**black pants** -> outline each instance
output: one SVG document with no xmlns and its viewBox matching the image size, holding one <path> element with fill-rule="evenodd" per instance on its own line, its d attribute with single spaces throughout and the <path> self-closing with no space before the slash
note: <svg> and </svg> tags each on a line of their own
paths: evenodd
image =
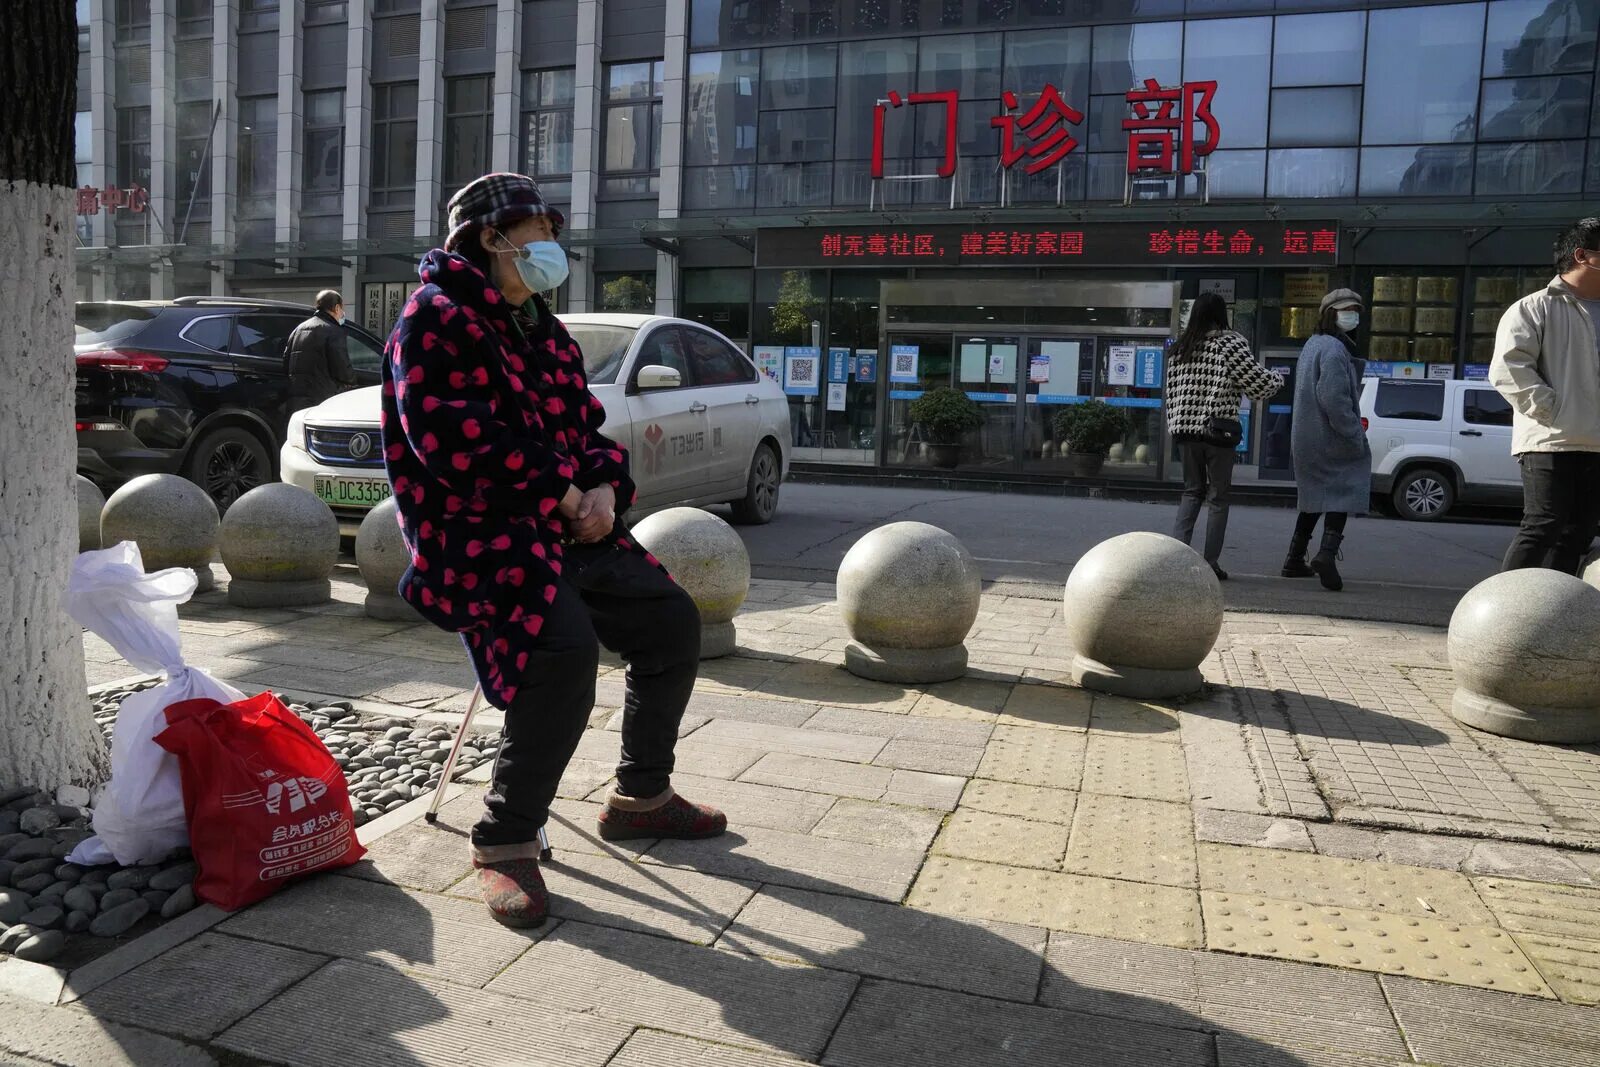
<svg viewBox="0 0 1600 1067">
<path fill-rule="evenodd" d="M 1319 518 L 1324 519 L 1324 533 L 1343 534 L 1347 522 L 1348 514 L 1343 512 L 1316 513 L 1312 512 L 1299 512 L 1297 516 L 1295 535 L 1297 541 L 1309 543 Z"/>
<path fill-rule="evenodd" d="M 1547 567 L 1575 575 L 1600 523 L 1600 452 L 1532 452 L 1519 455 L 1524 495 L 1522 523 L 1503 560 L 1502 571 L 1531 567 Z"/>
<path fill-rule="evenodd" d="M 672 580 L 638 556 L 610 545 L 568 547 L 563 572 L 517 696 L 506 713 L 503 738 L 483 816 L 471 833 L 474 845 L 528 843 L 545 823 L 561 777 L 586 728 L 594 705 L 599 643 L 620 654 L 628 667 L 617 788 L 625 796 L 648 797 L 662 793 L 670 783 L 677 732 L 697 676 L 700 647 L 700 616 L 691 598 Z"/>
<path fill-rule="evenodd" d="M 1181 444 L 1184 479 L 1184 489 L 1179 504 L 1173 536 L 1186 544 L 1190 543 L 1203 500 L 1209 506 L 1203 555 L 1208 562 L 1217 564 L 1224 542 L 1229 513 L 1229 499 L 1235 463 L 1235 450 L 1224 446 L 1213 445 L 1197 440 L 1184 440 Z"/>
</svg>

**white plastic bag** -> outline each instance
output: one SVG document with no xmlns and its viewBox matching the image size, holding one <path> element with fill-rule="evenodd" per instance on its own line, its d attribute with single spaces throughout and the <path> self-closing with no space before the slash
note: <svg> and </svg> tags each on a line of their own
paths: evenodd
<svg viewBox="0 0 1600 1067">
<path fill-rule="evenodd" d="M 212 698 L 228 704 L 243 699 L 244 694 L 182 661 L 177 606 L 192 597 L 198 580 L 190 569 L 173 568 L 146 575 L 137 545 L 130 541 L 106 549 L 81 553 L 73 565 L 65 605 L 72 618 L 102 638 L 138 670 L 165 673 L 165 683 L 125 698 L 115 725 L 112 750 L 112 777 L 95 804 L 93 826 L 97 836 L 84 840 L 66 859 L 85 866 L 114 862 L 125 865 L 156 862 L 189 843 L 178 760 L 154 742 L 153 737 L 166 728 L 165 709 L 172 704 L 196 698 Z"/>
</svg>

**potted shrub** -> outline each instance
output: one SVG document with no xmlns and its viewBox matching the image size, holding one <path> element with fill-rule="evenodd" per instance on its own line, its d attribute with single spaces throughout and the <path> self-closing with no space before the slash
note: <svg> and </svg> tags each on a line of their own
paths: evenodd
<svg viewBox="0 0 1600 1067">
<path fill-rule="evenodd" d="M 1123 440 L 1130 428 L 1128 417 L 1121 409 L 1097 400 L 1090 400 L 1062 408 L 1054 417 L 1055 438 L 1063 442 L 1063 451 L 1070 460 L 1073 474 L 1079 476 L 1094 476 L 1098 474 L 1111 447 Z"/>
<path fill-rule="evenodd" d="M 979 405 L 962 392 L 945 386 L 927 391 L 910 405 L 910 417 L 920 428 L 933 464 L 945 469 L 957 467 L 962 439 L 965 434 L 979 428 L 983 421 Z"/>
</svg>

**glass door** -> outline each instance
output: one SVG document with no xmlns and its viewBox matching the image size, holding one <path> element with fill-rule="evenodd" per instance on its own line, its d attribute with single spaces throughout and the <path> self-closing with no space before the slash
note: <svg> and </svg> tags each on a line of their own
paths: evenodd
<svg viewBox="0 0 1600 1067">
<path fill-rule="evenodd" d="M 885 379 L 888 401 L 886 460 L 893 465 L 957 467 L 967 470 L 1015 471 L 1020 381 L 1022 376 L 1020 338 L 1009 336 L 906 332 L 889 334 L 887 353 L 879 353 L 877 373 Z M 940 387 L 953 388 L 978 405 L 980 424 L 954 442 L 939 440 L 911 417 L 911 405 L 927 392 Z"/>
<path fill-rule="evenodd" d="M 1016 336 L 982 336 L 956 335 L 956 387 L 979 405 L 983 423 L 974 433 L 969 434 L 959 457 L 960 467 L 1010 471 L 1015 468 L 1019 416 L 1020 342 Z"/>
<path fill-rule="evenodd" d="M 1129 429 L 1122 442 L 1112 446 L 1103 470 L 1111 477 L 1155 477 L 1158 471 L 1164 427 L 1164 417 L 1161 398 L 1169 338 L 1102 337 L 1100 341 L 1094 388 L 1096 398 L 1122 409 L 1129 418 Z"/>
<path fill-rule="evenodd" d="M 950 386 L 953 380 L 952 337 L 947 333 L 890 333 L 887 338 L 887 351 L 878 353 L 876 375 L 884 381 L 888 399 L 884 456 L 887 463 L 893 465 L 926 466 L 933 460 L 925 448 L 928 442 L 921 428 L 915 425 L 910 415 L 911 404 L 929 390 L 942 386 Z"/>
<path fill-rule="evenodd" d="M 1023 369 L 1024 406 L 1021 416 L 1021 440 L 1019 444 L 1023 470 L 1032 473 L 1065 475 L 1071 472 L 1067 452 L 1054 430 L 1055 415 L 1068 405 L 1079 402 L 1093 392 L 1096 345 L 1095 338 L 1088 336 L 1038 336 L 1027 338 L 1025 345 L 1026 360 Z"/>
</svg>

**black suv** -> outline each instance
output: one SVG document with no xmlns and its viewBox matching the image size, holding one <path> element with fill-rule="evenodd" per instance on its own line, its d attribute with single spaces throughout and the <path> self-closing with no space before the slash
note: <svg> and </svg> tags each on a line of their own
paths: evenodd
<svg viewBox="0 0 1600 1067">
<path fill-rule="evenodd" d="M 312 307 L 288 302 L 222 297 L 183 297 L 169 301 L 78 302 L 75 309 L 76 421 L 79 472 L 106 489 L 147 473 L 178 473 L 203 487 L 222 511 L 247 490 L 274 479 L 288 419 L 288 385 L 284 357 L 288 334 L 313 313 Z M 379 383 L 382 343 L 370 333 L 346 323 L 349 355 L 362 386 Z"/>
</svg>

